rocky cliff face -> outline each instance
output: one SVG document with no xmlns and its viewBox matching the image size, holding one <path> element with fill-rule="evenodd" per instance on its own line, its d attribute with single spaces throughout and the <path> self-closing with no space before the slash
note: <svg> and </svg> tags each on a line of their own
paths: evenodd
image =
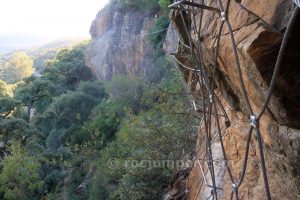
<svg viewBox="0 0 300 200">
<path fill-rule="evenodd" d="M 265 113 L 262 117 L 259 124 L 262 136 L 270 188 L 272 199 L 285 200 L 293 200 L 300 199 L 299 187 L 300 183 L 300 85 L 299 79 L 300 75 L 300 37 L 300 18 L 298 17 L 294 26 L 284 59 L 283 65 L 276 83 L 275 92 Z M 228 18 L 231 23 L 241 66 L 241 70 L 249 100 L 255 114 L 260 111 L 266 98 L 283 34 L 294 7 L 292 1 L 286 0 L 259 1 L 245 0 L 239 1 L 230 1 L 228 12 Z M 229 31 L 226 24 L 221 33 L 219 53 L 217 60 L 216 80 L 213 89 L 215 97 L 218 101 L 216 108 L 211 110 L 217 113 L 222 113 L 217 117 L 211 116 L 211 131 L 209 136 L 213 140 L 211 148 L 214 162 L 217 191 L 219 199 L 229 199 L 232 191 L 232 182 L 228 173 L 222 152 L 221 144 L 217 134 L 217 119 L 223 124 L 221 129 L 228 162 L 234 180 L 238 182 L 244 165 L 244 161 L 248 131 L 250 127 L 248 111 L 244 102 Z M 142 73 L 149 63 L 148 59 L 152 54 L 152 50 L 145 41 L 147 27 L 153 23 L 154 15 L 138 11 L 124 12 L 106 8 L 99 12 L 91 27 L 92 42 L 87 54 L 87 63 L 99 79 L 110 79 L 115 74 L 123 73 L 136 74 Z M 199 82 L 199 76 L 193 71 L 187 69 L 195 67 L 190 54 L 190 48 L 196 49 L 198 43 L 201 47 L 202 64 L 208 75 L 208 80 L 211 80 L 217 46 L 218 31 L 221 25 L 220 14 L 218 13 L 185 6 L 182 16 L 177 9 L 172 11 L 170 15 L 174 28 L 169 29 L 164 47 L 166 51 L 176 53 L 176 59 L 182 64 L 178 64 L 190 90 L 199 95 L 202 86 Z M 212 198 L 212 188 L 207 186 L 212 184 L 207 165 L 205 126 L 201 122 L 195 154 L 194 164 L 187 178 L 178 181 L 170 190 L 169 199 L 181 199 L 200 200 Z M 250 144 L 249 156 L 245 178 L 239 189 L 239 199 L 262 200 L 266 198 L 257 136 L 253 133 Z M 219 8 L 215 0 L 194 0 L 193 2 Z M 182 20 L 186 20 L 188 30 L 191 35 L 186 33 Z M 227 0 L 222 0 L 223 6 L 227 5 Z M 195 30 L 200 30 L 199 35 L 195 34 Z M 201 102 L 194 102 L 198 104 L 201 108 Z M 188 43 L 191 36 L 192 43 Z"/>
<path fill-rule="evenodd" d="M 299 187 L 300 183 L 300 114 L 300 84 L 299 80 L 300 74 L 299 68 L 300 62 L 300 17 L 298 16 L 294 25 L 284 58 L 282 69 L 277 80 L 275 91 L 267 110 L 261 119 L 259 124 L 262 136 L 270 188 L 272 199 L 280 199 L 293 200 L 300 199 Z M 242 75 L 249 100 L 255 114 L 259 113 L 266 98 L 282 38 L 292 11 L 295 7 L 291 1 L 283 0 L 262 1 L 242 0 L 229 3 L 228 18 L 232 27 L 241 66 Z M 213 91 L 219 102 L 213 112 L 226 114 L 228 118 L 212 116 L 209 136 L 212 140 L 212 152 L 214 163 L 214 169 L 217 191 L 219 199 L 229 199 L 232 191 L 232 182 L 228 173 L 222 152 L 221 144 L 217 134 L 217 119 L 222 125 L 222 132 L 225 150 L 227 155 L 228 165 L 231 169 L 234 181 L 238 182 L 243 168 L 249 125 L 249 115 L 244 102 L 229 31 L 226 23 L 221 33 L 219 53 L 217 60 L 217 67 L 216 80 Z M 195 72 L 187 68 L 194 68 L 190 51 L 190 46 L 196 51 L 196 45 L 200 44 L 203 63 L 201 63 L 209 77 L 207 81 L 211 80 L 217 45 L 218 32 L 221 25 L 220 14 L 206 10 L 202 11 L 196 7 L 192 11 L 192 7 L 185 6 L 182 13 L 176 9 L 172 11 L 171 16 L 174 25 L 180 36 L 180 40 L 175 58 L 182 64 L 178 64 L 191 90 L 200 95 L 200 89 L 205 86 L 201 85 L 205 80 L 199 80 Z M 207 157 L 207 145 L 205 137 L 205 127 L 202 122 L 199 131 L 199 136 L 196 149 L 195 162 L 187 179 L 184 180 L 188 187 L 183 190 L 172 189 L 172 196 L 180 195 L 178 199 L 184 197 L 183 193 L 187 192 L 187 199 L 194 200 L 200 200 L 212 198 L 211 178 L 208 172 Z M 239 199 L 245 199 L 258 200 L 267 199 L 265 191 L 258 144 L 256 135 L 254 132 L 250 144 L 249 156 L 245 178 L 239 189 Z M 195 0 L 193 2 L 217 8 L 219 7 L 215 0 Z M 189 35 L 184 29 L 183 18 L 186 22 Z M 199 35 L 195 34 L 195 30 L 199 29 L 201 23 Z M 227 0 L 222 0 L 223 6 L 227 5 Z M 181 182 L 178 187 L 183 187 Z M 189 36 L 192 40 L 189 44 Z"/>
<path fill-rule="evenodd" d="M 148 58 L 152 55 L 152 50 L 150 46 L 146 44 L 147 30 L 150 27 L 154 20 L 155 13 L 148 13 L 141 11 L 124 11 L 113 9 L 108 6 L 98 13 L 90 28 L 90 32 L 92 39 L 90 47 L 86 53 L 86 64 L 92 69 L 94 73 L 99 79 L 108 80 L 112 78 L 112 75 L 121 74 L 133 74 L 135 75 L 141 73 L 147 66 L 149 62 Z"/>
</svg>

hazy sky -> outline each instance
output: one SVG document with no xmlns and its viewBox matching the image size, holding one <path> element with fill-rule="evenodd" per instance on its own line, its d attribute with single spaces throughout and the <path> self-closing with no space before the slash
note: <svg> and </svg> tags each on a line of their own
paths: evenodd
<svg viewBox="0 0 300 200">
<path fill-rule="evenodd" d="M 107 4 L 108 0 L 1 0 L 0 5 L 0 34 L 30 34 L 48 36 L 55 38 L 62 37 L 89 37 L 89 28 L 92 21 L 95 17 L 98 11 Z"/>
</svg>

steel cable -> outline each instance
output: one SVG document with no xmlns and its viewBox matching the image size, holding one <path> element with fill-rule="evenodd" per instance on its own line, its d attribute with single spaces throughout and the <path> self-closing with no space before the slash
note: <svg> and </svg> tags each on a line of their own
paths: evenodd
<svg viewBox="0 0 300 200">
<path fill-rule="evenodd" d="M 192 64 L 192 68 L 189 67 L 183 64 L 177 59 L 174 60 L 185 69 L 195 74 L 200 87 L 199 91 L 202 98 L 202 117 L 204 125 L 203 130 L 205 137 L 206 152 L 208 169 L 212 182 L 212 186 L 205 184 L 208 187 L 212 187 L 213 189 L 212 195 L 213 199 L 218 199 L 217 189 L 212 147 L 212 143 L 215 139 L 212 136 L 212 117 L 213 115 L 215 120 L 214 122 L 217 129 L 216 135 L 218 135 L 226 168 L 232 183 L 232 190 L 230 196 L 232 200 L 234 196 L 238 200 L 239 198 L 238 191 L 244 181 L 249 157 L 249 152 L 251 140 L 253 133 L 254 128 L 257 136 L 257 142 L 260 156 L 262 172 L 267 199 L 270 200 L 271 198 L 266 167 L 265 162 L 263 146 L 263 141 L 259 125 L 260 118 L 261 118 L 267 108 L 274 90 L 276 80 L 281 66 L 289 35 L 299 11 L 298 6 L 294 11 L 287 27 L 278 56 L 269 88 L 266 99 L 261 110 L 256 119 L 247 92 L 240 63 L 238 50 L 233 32 L 233 30 L 228 18 L 228 13 L 230 5 L 230 0 L 228 0 L 224 10 L 221 0 L 215 0 L 219 6 L 221 21 L 220 28 L 217 34 L 217 41 L 213 64 L 212 76 L 210 81 L 209 71 L 206 70 L 207 67 L 204 62 L 201 47 L 201 29 L 203 18 L 203 11 L 207 10 L 211 12 L 216 10 L 212 7 L 204 5 L 204 0 L 202 0 L 201 4 L 196 3 L 193 1 L 178 1 L 170 6 L 179 10 L 186 37 L 188 37 L 188 45 L 180 40 L 183 47 L 188 47 Z M 236 182 L 229 166 L 221 128 L 219 119 L 218 108 L 221 109 L 225 118 L 225 125 L 227 128 L 231 125 L 227 114 L 221 102 L 215 94 L 214 90 L 216 78 L 219 53 L 221 36 L 225 24 L 226 25 L 229 33 L 232 48 L 239 81 L 240 88 L 242 93 L 244 103 L 246 106 L 250 119 L 250 127 L 247 136 L 245 151 L 241 173 L 238 182 Z M 197 28 L 195 7 L 201 12 L 199 25 Z M 193 31 L 197 38 L 196 42 L 193 41 L 191 31 Z M 191 20 L 188 16 L 185 20 L 183 12 L 188 12 L 187 15 L 192 16 Z M 204 181 L 206 182 L 206 178 L 202 177 Z M 197 157 L 199 152 L 195 153 Z"/>
</svg>

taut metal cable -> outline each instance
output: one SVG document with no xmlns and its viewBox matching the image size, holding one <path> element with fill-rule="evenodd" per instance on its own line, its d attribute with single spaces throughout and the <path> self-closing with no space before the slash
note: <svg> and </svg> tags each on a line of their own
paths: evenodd
<svg viewBox="0 0 300 200">
<path fill-rule="evenodd" d="M 249 156 L 250 145 L 254 130 L 257 136 L 257 143 L 259 151 L 260 161 L 265 190 L 267 199 L 271 200 L 271 192 L 270 192 L 266 166 L 264 156 L 263 141 L 260 129 L 260 120 L 268 106 L 274 90 L 276 81 L 283 59 L 285 50 L 288 42 L 288 38 L 299 11 L 300 0 L 293 0 L 297 6 L 293 12 L 284 35 L 267 95 L 260 112 L 255 115 L 249 99 L 244 80 L 237 47 L 231 24 L 228 17 L 231 0 L 228 0 L 224 8 L 221 0 L 215 0 L 216 7 L 212 7 L 204 4 L 204 0 L 196 4 L 194 0 L 189 1 L 181 0 L 174 3 L 169 6 L 172 9 L 176 9 L 179 13 L 184 29 L 184 36 L 188 37 L 188 42 L 183 42 L 181 39 L 179 44 L 183 47 L 179 53 L 174 55 L 174 59 L 182 71 L 188 71 L 194 74 L 199 86 L 199 94 L 202 98 L 201 107 L 202 120 L 203 124 L 201 130 L 204 134 L 205 138 L 205 153 L 208 170 L 212 185 L 208 185 L 207 175 L 199 162 L 202 176 L 201 178 L 204 182 L 206 187 L 212 187 L 212 194 L 208 198 L 218 199 L 216 176 L 214 162 L 214 157 L 212 149 L 212 144 L 215 140 L 216 136 L 219 137 L 222 153 L 227 171 L 231 182 L 232 188 L 230 199 L 239 199 L 239 189 L 244 181 L 246 173 Z M 225 145 L 223 140 L 224 136 L 222 132 L 223 127 L 230 128 L 230 121 L 222 103 L 215 94 L 214 89 L 216 82 L 218 63 L 219 52 L 220 48 L 221 34 L 225 26 L 227 27 L 235 62 L 239 85 L 249 118 L 249 128 L 246 134 L 245 149 L 240 177 L 236 179 L 233 174 L 228 162 Z M 208 72 L 208 67 L 203 58 L 201 39 L 201 33 L 203 18 L 203 14 L 204 10 L 218 14 L 221 21 L 217 34 L 216 47 L 212 61 L 212 73 Z M 186 55 L 188 51 L 191 63 L 183 64 L 176 56 Z M 225 117 L 224 124 L 222 127 L 220 117 Z M 198 24 L 196 18 L 196 14 L 200 14 L 200 20 Z M 215 137 L 212 128 L 213 122 L 216 128 Z M 198 111 L 195 101 L 193 101 L 195 111 Z M 218 110 L 222 110 L 223 114 L 219 115 Z M 200 191 L 198 191 L 197 196 L 199 195 Z M 201 152 L 196 152 L 196 155 Z"/>
</svg>

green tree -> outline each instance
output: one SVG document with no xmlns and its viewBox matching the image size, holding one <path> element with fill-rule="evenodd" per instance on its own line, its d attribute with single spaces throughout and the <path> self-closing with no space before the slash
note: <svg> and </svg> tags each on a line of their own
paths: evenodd
<svg viewBox="0 0 300 200">
<path fill-rule="evenodd" d="M 134 9 L 146 11 L 151 11 L 154 9 L 159 7 L 158 0 L 111 0 L 110 3 L 113 7 L 114 8 L 121 10 Z"/>
<path fill-rule="evenodd" d="M 42 190 L 49 195 L 45 195 L 48 197 L 60 198 L 61 189 L 60 184 L 67 178 L 73 181 L 64 187 L 69 191 L 69 187 L 75 189 L 82 180 L 89 169 L 88 167 L 90 162 L 96 154 L 95 151 L 103 147 L 102 137 L 96 129 L 104 127 L 111 131 L 116 128 L 109 127 L 113 122 L 103 117 L 108 115 L 103 115 L 101 122 L 111 124 L 97 125 L 93 118 L 97 118 L 92 112 L 94 107 L 103 101 L 106 102 L 108 97 L 103 83 L 99 81 L 93 81 L 94 79 L 89 68 L 84 65 L 84 53 L 85 45 L 80 45 L 70 49 L 65 49 L 60 51 L 53 61 L 48 63 L 47 67 L 42 73 L 40 77 L 33 76 L 26 78 L 23 82 L 19 83 L 12 98 L 5 90 L 0 97 L 0 140 L 6 148 L 14 140 L 21 141 L 24 148 L 22 148 L 22 156 L 26 157 L 32 155 L 29 160 L 33 159 L 36 161 L 41 160 L 41 179 L 45 181 Z M 22 199 L 41 199 L 39 193 L 35 192 L 31 198 L 29 194 Z M 4 194 L 10 199 L 18 199 L 19 197 L 8 197 L 13 194 L 6 191 Z M 72 172 L 74 167 L 80 171 L 80 175 Z M 6 89 L 7 85 L 5 82 L 0 82 L 2 88 Z M 14 155 L 9 148 L 4 152 Z M 112 108 L 106 108 L 104 112 L 107 113 Z M 0 192 L 0 199 L 4 197 Z M 71 199 L 76 199 L 74 194 Z"/>
<path fill-rule="evenodd" d="M 159 0 L 159 4 L 161 8 L 165 9 L 169 8 L 167 7 L 173 2 L 170 0 Z"/>
<path fill-rule="evenodd" d="M 163 51 L 162 49 L 164 42 L 165 37 L 167 33 L 167 29 L 169 25 L 170 22 L 168 16 L 162 15 L 156 19 L 155 24 L 150 28 L 148 32 L 150 33 L 152 33 L 148 35 L 148 40 L 153 47 L 162 55 L 163 55 Z"/>
<path fill-rule="evenodd" d="M 39 112 L 41 113 L 51 104 L 53 97 L 57 96 L 59 94 L 57 88 L 53 83 L 46 79 L 38 78 L 34 77 L 30 77 L 30 78 L 25 79 L 23 83 L 18 86 L 16 90 L 14 95 L 14 99 L 19 100 L 26 109 L 27 110 L 26 114 L 26 118 L 28 122 L 29 121 L 30 115 L 34 107 L 35 111 L 35 112 Z"/>
<path fill-rule="evenodd" d="M 8 84 L 4 81 L 0 79 L 0 96 L 12 96 L 13 91 L 15 87 L 15 85 L 13 84 Z"/>
<path fill-rule="evenodd" d="M 43 72 L 42 75 L 53 83 L 62 87 L 59 89 L 65 88 L 65 90 L 73 90 L 81 81 L 85 81 L 90 80 L 93 78 L 91 71 L 85 64 L 84 50 L 87 44 L 83 44 L 75 47 L 71 49 L 62 49 L 57 55 L 54 59 L 48 62 L 47 66 Z"/>
<path fill-rule="evenodd" d="M 33 60 L 24 52 L 19 51 L 12 54 L 4 64 L 3 68 L 0 75 L 0 78 L 4 80 L 9 83 L 14 83 L 20 81 L 24 78 L 31 76 L 34 71 L 33 64 Z"/>
<path fill-rule="evenodd" d="M 0 125 L 1 141 L 5 142 L 5 143 L 13 139 L 21 140 L 21 141 L 25 143 L 28 138 L 29 137 L 33 135 L 38 133 L 38 131 L 31 125 L 24 120 L 20 118 L 10 118 L 12 119 L 8 119 L 0 120 Z"/>
<path fill-rule="evenodd" d="M 20 102 L 10 97 L 5 96 L 3 97 L 0 96 L 0 115 L 2 119 L 4 119 L 10 117 L 10 115 L 12 115 L 17 107 L 20 106 Z"/>
<path fill-rule="evenodd" d="M 98 170 L 92 181 L 89 199 L 131 199 L 135 200 L 144 199 L 161 199 L 172 178 L 174 171 L 179 170 L 175 165 L 171 166 L 164 165 L 156 167 L 147 166 L 145 167 L 137 167 L 134 165 L 130 165 L 130 161 L 137 162 L 152 160 L 157 161 L 168 160 L 173 161 L 180 160 L 185 156 L 191 156 L 196 139 L 194 133 L 198 130 L 190 124 L 196 124 L 195 118 L 187 112 L 187 100 L 183 95 L 177 95 L 184 91 L 177 73 L 171 70 L 166 76 L 157 83 L 148 87 L 144 88 L 144 95 L 142 104 L 145 109 L 141 110 L 136 114 L 128 112 L 122 119 L 114 140 L 106 145 L 108 146 L 99 152 L 100 157 L 97 162 Z M 118 165 L 114 168 L 110 168 L 107 163 L 110 159 L 114 159 Z"/>
<path fill-rule="evenodd" d="M 8 200 L 18 200 L 39 199 L 40 190 L 43 186 L 43 182 L 39 175 L 40 165 L 34 158 L 29 155 L 25 153 L 21 146 L 20 142 L 14 142 L 11 149 L 11 155 L 5 158 L 2 162 L 2 167 L 3 165 L 2 171 L 0 175 L 0 189 L 4 194 L 4 198 Z"/>
<path fill-rule="evenodd" d="M 136 79 L 133 77 L 128 76 L 124 75 L 117 75 L 119 76 L 114 76 L 111 81 L 107 82 L 105 85 L 106 91 L 110 96 L 112 100 L 117 102 L 116 103 L 120 105 L 120 111 L 124 111 L 124 108 L 127 108 L 133 110 L 134 112 L 138 112 L 140 105 L 139 107 L 139 102 L 142 95 L 142 91 L 141 82 Z"/>
<path fill-rule="evenodd" d="M 68 129 L 73 129 L 74 127 L 78 127 L 82 126 L 85 120 L 87 120 L 92 108 L 95 106 L 96 101 L 92 96 L 79 92 L 69 92 L 54 99 L 54 101 L 45 113 L 41 115 L 37 116 L 36 123 L 37 127 L 42 131 L 47 139 L 47 147 L 51 150 L 56 151 L 60 147 L 61 143 L 61 137 L 65 134 Z M 44 120 L 47 119 L 47 121 Z"/>
</svg>

